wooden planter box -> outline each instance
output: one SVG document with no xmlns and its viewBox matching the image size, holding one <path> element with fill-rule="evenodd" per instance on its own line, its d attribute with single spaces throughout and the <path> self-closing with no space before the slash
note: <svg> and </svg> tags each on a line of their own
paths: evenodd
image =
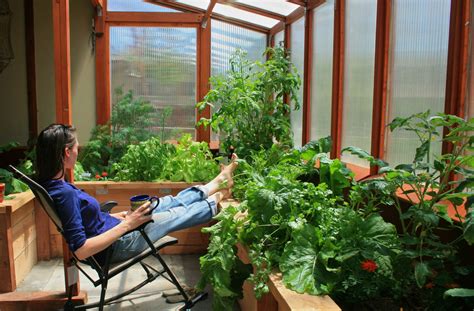
<svg viewBox="0 0 474 311">
<path fill-rule="evenodd" d="M 267 285 L 271 291 L 258 300 L 255 297 L 252 284 L 247 281 L 244 282 L 243 289 L 243 299 L 239 300 L 239 304 L 242 310 L 249 311 L 269 311 L 312 310 L 339 311 L 342 309 L 328 296 L 317 296 L 306 294 L 300 294 L 285 287 L 282 281 L 282 275 L 277 269 L 271 274 Z M 238 246 L 238 256 L 245 264 L 250 262 L 247 251 L 240 243 Z"/>
<path fill-rule="evenodd" d="M 27 191 L 22 193 L 13 194 L 14 198 L 11 200 L 6 200 L 0 203 L 0 292 L 12 292 L 30 271 L 37 261 L 37 234 L 35 220 L 35 212 L 40 207 L 35 207 L 36 201 L 31 191 Z"/>
</svg>

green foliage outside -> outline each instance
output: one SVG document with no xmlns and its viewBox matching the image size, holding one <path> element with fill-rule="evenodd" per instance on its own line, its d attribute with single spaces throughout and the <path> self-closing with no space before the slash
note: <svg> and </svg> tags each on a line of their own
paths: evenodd
<svg viewBox="0 0 474 311">
<path fill-rule="evenodd" d="M 284 150 L 276 145 L 267 151 L 253 152 L 246 161 L 241 161 L 236 176 L 235 194 L 241 202 L 239 206 L 226 209 L 218 216 L 219 223 L 204 230 L 211 233 L 208 253 L 201 258 L 202 278 L 198 286 L 212 285 L 215 293 L 213 309 L 223 310 L 241 296 L 242 281 L 248 279 L 253 282 L 256 296 L 260 297 L 269 290 L 265 282 L 274 266 L 282 271 L 284 284 L 295 291 L 319 295 L 330 294 L 344 309 L 356 305 L 363 309 L 388 308 L 451 310 L 473 309 L 472 289 L 463 288 L 449 289 L 468 283 L 474 267 L 461 261 L 460 245 L 474 242 L 472 209 L 473 163 L 472 157 L 474 120 L 465 121 L 457 117 L 441 114 L 430 118 L 428 112 L 405 118 L 396 118 L 390 125 L 391 130 L 407 130 L 416 132 L 421 142 L 412 163 L 391 168 L 383 161 L 373 158 L 365 151 L 352 147 L 346 149 L 381 168 L 381 177 L 360 182 L 353 180 L 351 172 L 338 160 L 328 159 L 326 152 L 330 150 L 329 138 L 314 142 L 296 150 Z M 441 125 L 449 131 L 443 140 L 452 145 L 452 151 L 434 159 L 430 158 L 430 143 L 440 138 L 438 129 Z M 464 202 L 469 212 L 465 217 L 457 213 L 458 222 L 447 216 L 446 199 L 456 208 Z M 404 192 L 418 196 L 419 201 L 411 201 L 406 208 L 394 194 L 402 184 L 408 186 Z M 236 243 L 246 245 L 254 270 L 244 265 L 236 255 Z M 398 212 L 400 231 L 378 214 L 386 209 L 393 209 Z M 444 230 L 454 234 L 448 241 L 441 234 Z M 452 172 L 459 177 L 455 182 L 448 180 Z"/>
<path fill-rule="evenodd" d="M 140 98 L 135 98 L 132 92 L 123 93 L 122 88 L 115 89 L 116 102 L 112 107 L 112 114 L 109 124 L 96 126 L 92 131 L 91 137 L 87 144 L 81 148 L 78 160 L 82 165 L 85 172 L 89 172 L 92 176 L 99 175 L 105 172 L 109 175 L 112 171 L 112 165 L 120 159 L 125 153 L 129 145 L 133 145 L 151 138 L 153 134 L 150 129 L 156 119 L 158 120 L 161 133 L 160 138 L 164 141 L 165 137 L 163 128 L 166 121 L 170 114 L 170 108 L 157 113 L 151 103 Z M 80 175 L 78 180 L 82 180 L 84 175 Z"/>
<path fill-rule="evenodd" d="M 219 131 L 223 138 L 222 145 L 224 150 L 229 150 L 232 145 L 241 158 L 245 158 L 250 155 L 252 150 L 269 149 L 275 141 L 288 146 L 292 146 L 292 134 L 289 116 L 291 108 L 299 109 L 298 90 L 301 83 L 295 67 L 290 61 L 289 56 L 282 47 L 268 48 L 265 53 L 269 58 L 265 63 L 258 62 L 251 63 L 246 57 L 245 51 L 237 50 L 230 60 L 231 70 L 227 72 L 225 77 L 215 76 L 210 79 L 212 88 L 201 102 L 197 104 L 197 108 L 202 111 L 207 105 L 214 109 L 210 119 L 201 119 L 198 125 L 211 126 L 214 131 Z M 291 106 L 284 102 L 285 95 L 291 99 Z"/>
</svg>

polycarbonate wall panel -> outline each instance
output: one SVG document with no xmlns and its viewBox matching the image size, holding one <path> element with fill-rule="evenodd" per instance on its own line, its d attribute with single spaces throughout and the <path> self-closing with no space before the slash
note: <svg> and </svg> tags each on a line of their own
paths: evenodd
<svg viewBox="0 0 474 311">
<path fill-rule="evenodd" d="M 284 46 L 284 39 L 285 41 L 284 35 L 284 31 L 279 31 L 281 32 L 276 33 L 274 38 L 275 46 L 276 47 L 281 45 Z"/>
<path fill-rule="evenodd" d="M 291 25 L 291 42 L 290 46 L 291 48 L 290 52 L 292 62 L 295 66 L 300 76 L 303 85 L 304 67 L 304 51 L 305 47 L 304 42 L 304 33 L 305 19 L 306 18 L 302 17 Z M 302 84 L 298 93 L 298 97 L 300 100 L 300 110 L 292 110 L 290 115 L 291 119 L 291 124 L 293 132 L 294 138 L 293 140 L 295 147 L 302 146 L 302 131 L 303 111 L 302 107 L 303 99 L 303 86 Z"/>
<path fill-rule="evenodd" d="M 230 68 L 229 60 L 238 48 L 247 52 L 248 59 L 252 61 L 258 60 L 263 62 L 265 58 L 263 54 L 266 48 L 266 34 L 254 31 L 241 27 L 226 23 L 216 20 L 212 20 L 211 45 L 211 75 L 224 75 Z"/>
<path fill-rule="evenodd" d="M 334 7 L 334 0 L 330 0 L 313 10 L 313 60 L 311 90 L 311 124 L 310 139 L 314 140 L 331 135 L 331 117 L 333 62 Z"/>
<path fill-rule="evenodd" d="M 153 4 L 144 2 L 141 0 L 107 0 L 107 11 L 132 12 L 179 12 L 179 11 L 168 8 Z"/>
<path fill-rule="evenodd" d="M 212 20 L 211 43 L 211 75 L 214 76 L 218 75 L 225 76 L 226 72 L 230 70 L 230 59 L 237 49 L 240 49 L 247 52 L 248 59 L 252 61 L 257 61 L 265 62 L 265 57 L 263 54 L 266 48 L 266 42 L 267 38 L 265 34 L 216 20 Z M 211 132 L 211 140 L 215 141 L 219 140 L 219 134 Z"/>
<path fill-rule="evenodd" d="M 370 152 L 371 148 L 371 140 L 373 97 L 374 73 L 375 43 L 376 17 L 376 5 L 377 1 L 371 0 L 346 0 L 345 32 L 344 85 L 342 127 L 342 147 L 353 146 L 358 147 Z M 365 167 L 369 166 L 367 162 L 363 161 L 358 158 L 347 153 L 344 153 L 341 158 L 343 161 Z"/>
<path fill-rule="evenodd" d="M 149 129 L 153 132 L 160 133 L 163 126 L 168 138 L 177 138 L 184 132 L 195 134 L 196 74 L 196 28 L 127 27 L 110 27 L 110 60 L 111 88 L 112 92 L 117 88 L 122 88 L 124 92 L 132 90 L 135 96 L 150 101 L 160 116 L 166 110 L 171 109 L 171 114 L 163 125 L 159 116 L 155 119 L 154 126 Z M 116 101 L 117 97 L 112 93 L 111 99 L 113 105 Z"/>
<path fill-rule="evenodd" d="M 396 117 L 404 117 L 430 109 L 432 113 L 444 112 L 449 30 L 450 6 L 450 0 L 394 0 L 392 8 L 392 27 L 390 63 L 390 88 L 388 96 L 388 123 Z M 415 150 L 419 143 L 415 133 L 397 131 L 392 133 L 387 130 L 386 153 L 386 160 L 392 165 L 412 162 L 415 155 Z M 441 143 L 437 143 L 431 151 L 439 155 L 441 151 Z"/>
</svg>

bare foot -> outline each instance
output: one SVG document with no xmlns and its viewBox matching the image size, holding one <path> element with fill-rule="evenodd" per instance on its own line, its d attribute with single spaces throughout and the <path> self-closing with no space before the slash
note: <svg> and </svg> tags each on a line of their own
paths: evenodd
<svg viewBox="0 0 474 311">
<path fill-rule="evenodd" d="M 209 190 L 209 195 L 212 195 L 224 189 L 228 189 L 232 188 L 234 184 L 233 177 L 233 173 L 238 165 L 237 159 L 238 159 L 237 155 L 234 153 L 232 157 L 231 163 L 226 166 L 221 167 L 221 172 L 210 182 L 206 186 Z"/>
<path fill-rule="evenodd" d="M 226 166 L 222 166 L 221 169 L 221 173 L 216 177 L 218 178 L 221 185 L 220 184 L 220 189 L 227 189 L 232 188 L 234 183 L 233 180 L 233 173 L 237 167 L 238 166 L 238 162 L 237 161 L 238 157 L 234 152 L 231 159 L 231 163 Z"/>
</svg>

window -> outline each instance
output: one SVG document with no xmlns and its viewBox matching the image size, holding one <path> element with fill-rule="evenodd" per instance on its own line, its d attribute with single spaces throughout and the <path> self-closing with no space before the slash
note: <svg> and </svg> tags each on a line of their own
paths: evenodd
<svg viewBox="0 0 474 311">
<path fill-rule="evenodd" d="M 130 27 L 110 27 L 110 51 L 111 97 L 112 105 L 117 99 L 113 92 L 119 87 L 125 92 L 131 90 L 136 98 L 141 98 L 151 103 L 158 114 L 153 126 L 150 131 L 158 133 L 163 129 L 166 134 L 166 138 L 178 138 L 184 131 L 195 135 L 196 71 L 196 28 Z M 163 122 L 161 117 L 167 111 L 171 111 L 171 115 Z"/>
<path fill-rule="evenodd" d="M 313 62 L 311 88 L 311 124 L 310 139 L 314 140 L 331 135 L 332 80 L 333 66 L 333 45 L 334 11 L 334 0 L 328 0 L 327 2 L 317 7 L 313 12 Z"/>
<path fill-rule="evenodd" d="M 298 95 L 300 103 L 300 109 L 295 111 L 293 109 L 291 112 L 291 123 L 294 136 L 293 140 L 295 147 L 302 146 L 302 134 L 303 112 L 303 87 L 304 65 L 304 54 L 305 20 L 304 16 L 298 20 L 291 25 L 291 40 L 290 49 L 291 61 L 295 66 L 301 79 L 302 83 Z"/>
<path fill-rule="evenodd" d="M 275 46 L 275 47 L 281 45 L 279 44 L 284 45 L 285 38 L 284 35 L 284 31 L 279 31 L 281 32 L 276 33 L 274 38 Z"/>
<path fill-rule="evenodd" d="M 346 2 L 345 30 L 344 85 L 342 116 L 342 148 L 349 146 L 354 146 L 370 152 L 371 148 L 372 115 L 373 103 L 374 70 L 375 56 L 376 5 L 376 1 L 360 0 L 350 0 Z M 345 152 L 341 157 L 343 161 L 363 167 L 369 167 L 368 163 Z"/>
<path fill-rule="evenodd" d="M 430 109 L 432 113 L 444 112 L 448 48 L 450 9 L 450 0 L 420 0 L 416 1 L 404 0 L 395 0 L 392 7 L 392 27 L 389 82 L 390 88 L 387 98 L 387 123 L 397 116 L 404 117 Z M 385 159 L 393 166 L 403 163 L 411 163 L 415 155 L 415 149 L 420 145 L 415 133 L 397 131 L 392 133 L 387 130 L 386 141 Z M 441 143 L 433 145 L 433 151 L 439 155 L 441 151 Z"/>
</svg>

